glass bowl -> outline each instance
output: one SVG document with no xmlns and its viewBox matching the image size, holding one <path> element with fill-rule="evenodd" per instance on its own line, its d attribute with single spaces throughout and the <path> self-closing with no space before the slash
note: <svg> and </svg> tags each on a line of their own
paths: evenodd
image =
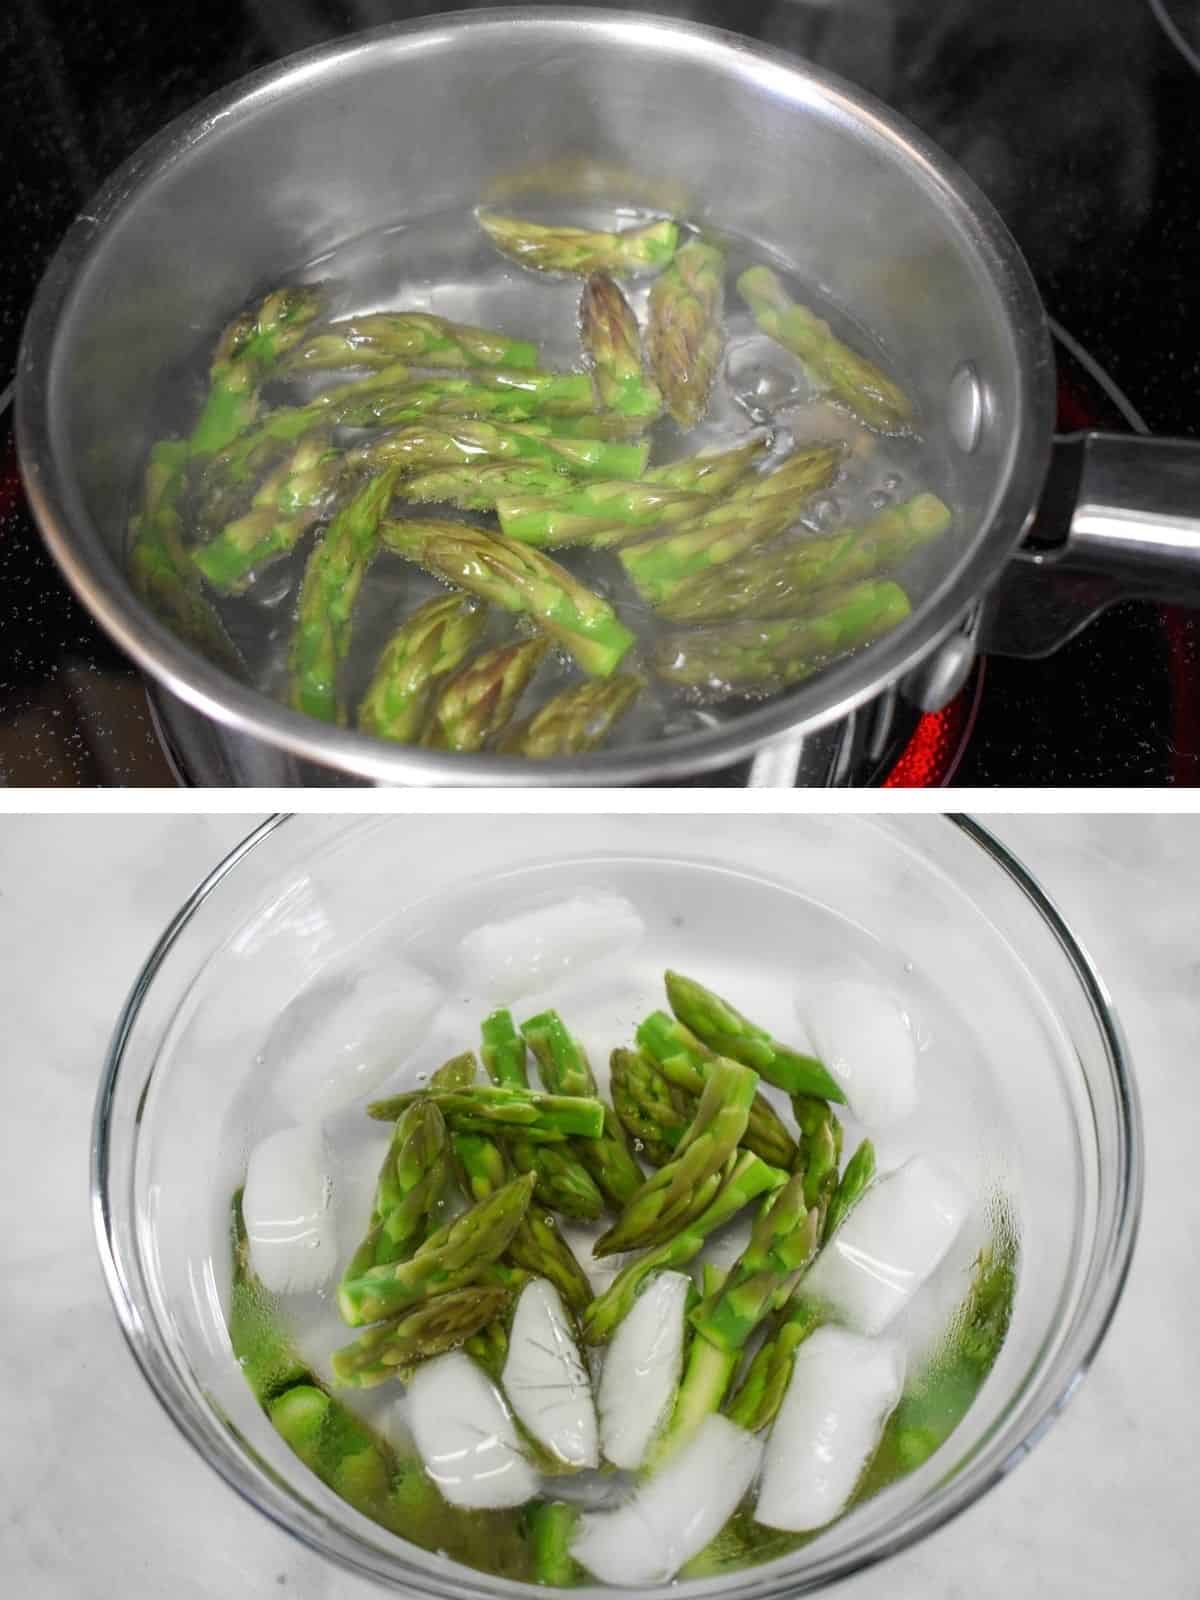
<svg viewBox="0 0 1200 1600">
<path fill-rule="evenodd" d="M 1126 1052 L 1105 986 L 1067 925 L 1029 873 L 986 830 L 967 818 L 532 816 L 271 819 L 217 866 L 175 916 L 148 957 L 119 1018 L 97 1099 L 91 1195 L 97 1240 L 113 1302 L 138 1365 L 173 1420 L 212 1467 L 258 1509 L 323 1555 L 410 1595 L 501 1599 L 530 1591 L 408 1544 L 362 1517 L 312 1476 L 275 1435 L 232 1356 L 226 1331 L 228 1208 L 252 1140 L 278 1123 L 269 1063 L 271 1025 L 298 1005 L 323 1003 L 349 975 L 406 952 L 453 913 L 461 923 L 564 893 L 600 885 L 631 893 L 654 931 L 716 956 L 765 938 L 803 965 L 829 927 L 912 979 L 963 1028 L 963 1093 L 975 1095 L 966 1060 L 982 1078 L 992 1156 L 1022 1218 L 1020 1272 L 1010 1331 L 995 1365 L 965 1419 L 932 1457 L 799 1550 L 759 1565 L 642 1592 L 683 1599 L 694 1591 L 755 1600 L 812 1593 L 915 1542 L 970 1505 L 1021 1460 L 1069 1399 L 1100 1344 L 1122 1289 L 1135 1239 L 1142 1184 L 1141 1124 Z"/>
</svg>

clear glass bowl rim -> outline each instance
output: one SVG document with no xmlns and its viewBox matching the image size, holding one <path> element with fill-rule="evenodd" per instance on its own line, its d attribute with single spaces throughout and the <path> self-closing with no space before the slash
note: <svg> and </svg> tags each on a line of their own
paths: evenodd
<svg viewBox="0 0 1200 1600">
<path fill-rule="evenodd" d="M 975 844 L 1024 895 L 1064 953 L 1086 998 L 1112 1065 L 1119 1142 L 1118 1167 L 1123 1180 L 1115 1208 L 1119 1223 L 1100 1252 L 1099 1288 L 1083 1309 L 1064 1374 L 1016 1444 L 997 1460 L 976 1459 L 951 1479 L 950 1491 L 917 1508 L 901 1526 L 875 1530 L 838 1555 L 813 1564 L 804 1574 L 769 1576 L 771 1565 L 741 1569 L 742 1584 L 721 1583 L 720 1594 L 728 1600 L 777 1600 L 819 1591 L 891 1557 L 946 1525 L 1008 1475 L 1062 1414 L 1102 1345 L 1127 1280 L 1140 1222 L 1144 1175 L 1143 1121 L 1127 1045 L 1106 986 L 1088 952 L 1038 880 L 996 836 L 972 816 L 947 812 L 940 819 Z M 257 826 L 227 854 L 195 888 L 168 923 L 143 964 L 120 1011 L 107 1051 L 94 1111 L 90 1159 L 90 1202 L 95 1238 L 110 1298 L 133 1358 L 169 1418 L 204 1459 L 247 1503 L 320 1555 L 373 1580 L 455 1600 L 470 1594 L 507 1597 L 526 1586 L 448 1565 L 445 1580 L 423 1569 L 387 1572 L 366 1557 L 358 1539 L 313 1508 L 280 1504 L 260 1463 L 215 1449 L 207 1431 L 190 1413 L 192 1398 L 159 1348 L 160 1334 L 145 1321 L 131 1286 L 131 1266 L 116 1226 L 110 1152 L 114 1099 L 125 1050 L 148 992 L 168 954 L 204 902 L 252 851 L 303 814 L 274 813 Z M 677 1584 L 644 1591 L 645 1597 L 679 1594 Z M 617 1591 L 594 1587 L 575 1590 L 581 1599 Z"/>
</svg>

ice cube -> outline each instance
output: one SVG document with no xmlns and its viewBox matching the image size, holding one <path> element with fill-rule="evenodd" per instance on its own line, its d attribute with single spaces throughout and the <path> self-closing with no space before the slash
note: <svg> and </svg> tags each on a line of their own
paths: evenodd
<svg viewBox="0 0 1200 1600">
<path fill-rule="evenodd" d="M 630 1587 L 667 1582 L 712 1540 L 745 1495 L 757 1471 L 762 1453 L 761 1441 L 717 1413 L 706 1417 L 690 1440 L 648 1481 L 638 1487 L 630 1500 L 616 1511 L 583 1514 L 571 1550 L 575 1558 L 601 1582 Z"/>
<path fill-rule="evenodd" d="M 849 980 L 838 980 L 816 986 L 797 1000 L 797 1014 L 806 1027 L 815 1051 L 844 1090 L 854 1116 L 870 1131 L 881 1129 L 908 1116 L 915 1108 L 917 1096 L 916 1070 L 917 1046 L 909 1016 L 897 999 L 878 984 Z"/>
<path fill-rule="evenodd" d="M 442 1000 L 442 989 L 431 976 L 405 960 L 391 960 L 385 965 L 347 979 L 336 999 L 304 1013 L 302 1025 L 283 1028 L 268 1049 L 268 1064 L 279 1061 L 272 1080 L 281 1100 L 320 1117 L 332 1113 L 373 1092 L 423 1041 Z"/>
<path fill-rule="evenodd" d="M 805 1279 L 805 1296 L 823 1302 L 841 1320 L 864 1334 L 880 1333 L 903 1308 L 940 1263 L 956 1237 L 969 1209 L 968 1197 L 957 1178 L 934 1161 L 918 1155 L 871 1185 L 819 1256 Z"/>
<path fill-rule="evenodd" d="M 254 1270 L 269 1291 L 279 1294 L 309 1291 L 322 1287 L 335 1271 L 337 1256 L 336 1236 L 329 1210 L 332 1189 L 328 1174 L 328 1161 L 319 1124 L 283 1129 L 261 1140 L 250 1152 L 241 1206 Z"/>
<path fill-rule="evenodd" d="M 502 1377 L 503 1389 L 519 1421 L 540 1444 L 570 1468 L 596 1467 L 599 1463 L 598 1429 L 590 1382 L 571 1330 L 570 1322 L 555 1287 L 543 1279 L 534 1279 L 521 1292 L 513 1318 Z"/>
<path fill-rule="evenodd" d="M 878 1445 L 885 1422 L 899 1400 L 903 1387 L 905 1364 L 902 1347 L 894 1340 L 867 1339 L 840 1327 L 820 1328 L 798 1349 L 790 1382 L 765 1449 L 762 1479 L 755 1512 L 756 1520 L 766 1526 L 801 1533 L 825 1526 L 843 1510 Z"/>
<path fill-rule="evenodd" d="M 679 1272 L 662 1272 L 654 1278 L 619 1325 L 605 1354 L 597 1398 L 603 1454 L 616 1466 L 634 1471 L 641 1465 L 647 1449 L 674 1396 L 681 1372 L 686 1306 L 692 1279 Z"/>
<path fill-rule="evenodd" d="M 456 1351 L 425 1362 L 413 1373 L 403 1405 L 403 1421 L 410 1431 L 426 1470 L 448 1502 L 466 1509 L 499 1509 L 523 1504 L 538 1491 L 538 1474 L 521 1453 L 518 1430 L 498 1390 L 470 1357 Z"/>
<path fill-rule="evenodd" d="M 641 917 L 630 901 L 616 893 L 595 890 L 474 929 L 462 939 L 459 949 L 463 977 L 471 989 L 481 990 L 495 1004 L 505 1004 L 549 986 L 613 956 L 630 954 L 642 938 L 644 927 Z"/>
</svg>

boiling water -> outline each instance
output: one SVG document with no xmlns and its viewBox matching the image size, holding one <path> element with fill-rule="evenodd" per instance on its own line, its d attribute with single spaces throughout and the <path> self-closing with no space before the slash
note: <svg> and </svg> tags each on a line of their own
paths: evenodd
<svg viewBox="0 0 1200 1600">
<path fill-rule="evenodd" d="M 726 351 L 705 422 L 686 434 L 666 418 L 648 434 L 655 465 L 699 450 L 727 448 L 758 427 L 773 430 L 772 466 L 800 443 L 842 441 L 849 449 L 837 481 L 798 513 L 797 533 L 821 534 L 861 522 L 882 508 L 928 488 L 954 504 L 948 462 L 919 437 L 885 439 L 815 394 L 799 362 L 759 331 L 736 291 L 736 278 L 747 266 L 767 260 L 780 271 L 791 293 L 830 321 L 837 333 L 904 382 L 905 377 L 873 335 L 752 241 L 727 238 Z M 497 253 L 467 208 L 373 231 L 299 267 L 290 277 L 324 284 L 330 318 L 388 309 L 419 309 L 538 342 L 544 369 L 580 369 L 583 364 L 578 324 L 579 280 L 518 268 Z M 287 649 L 311 534 L 287 559 L 264 570 L 244 596 L 217 602 L 223 622 L 243 655 L 249 680 L 272 697 L 287 698 Z M 353 638 L 341 685 L 346 705 L 358 704 L 385 641 L 404 618 L 439 590 L 436 581 L 393 554 L 379 554 L 357 601 Z M 735 715 L 746 699 L 702 706 L 693 692 L 651 678 L 648 687 L 614 732 L 612 745 L 627 746 L 710 727 Z M 636 594 L 613 552 L 550 551 L 593 590 L 609 599 L 646 651 L 663 627 Z M 581 674 L 564 655 L 546 659 L 519 708 L 526 715 Z M 944 561 L 939 542 L 918 554 L 898 576 L 916 607 Z M 599 228 L 627 226 L 638 217 L 609 210 L 559 209 L 554 219 Z M 493 609 L 486 642 L 495 644 L 530 625 Z M 644 328 L 651 279 L 627 279 L 624 286 Z M 302 401 L 309 393 L 300 385 L 274 385 L 265 396 L 270 404 Z M 415 516 L 483 520 L 448 507 L 422 505 Z M 206 353 L 194 381 L 196 408 L 203 392 Z"/>
<path fill-rule="evenodd" d="M 629 898 L 647 926 L 641 947 L 512 1003 L 517 1022 L 553 1004 L 585 1046 L 604 1094 L 610 1051 L 631 1043 L 638 1021 L 664 1004 L 662 972 L 672 966 L 708 983 L 781 1039 L 802 1044 L 796 1000 L 834 975 L 881 984 L 901 999 L 912 1018 L 919 1045 L 918 1100 L 914 1114 L 874 1139 L 882 1172 L 921 1152 L 952 1168 L 973 1200 L 970 1214 L 947 1258 L 888 1331 L 906 1346 L 908 1379 L 898 1419 L 917 1420 L 937 1444 L 969 1407 L 984 1373 L 967 1376 L 942 1356 L 980 1249 L 995 1243 L 1015 1257 L 1022 1210 L 1015 1135 L 995 1086 L 1000 1070 L 960 1006 L 939 986 L 936 973 L 916 970 L 905 954 L 824 906 L 772 882 L 694 863 L 585 861 L 499 874 L 404 912 L 403 935 L 388 946 L 431 972 L 444 986 L 445 1001 L 428 1035 L 379 1094 L 419 1087 L 445 1058 L 478 1044 L 478 1022 L 497 1002 L 459 962 L 458 943 L 473 928 L 561 900 L 566 877 L 572 893 L 603 887 Z M 365 1232 L 374 1184 L 391 1132 L 355 1106 L 325 1122 L 340 1261 L 345 1262 Z M 268 1035 L 249 1073 L 247 1096 L 230 1110 L 229 1141 L 235 1149 L 296 1119 L 296 1104 L 274 1096 L 270 1075 L 281 1063 Z M 280 1301 L 282 1313 L 306 1362 L 328 1383 L 330 1354 L 352 1336 L 338 1318 L 331 1290 Z M 694 1570 L 698 1572 L 786 1553 L 811 1538 L 760 1530 L 744 1508 Z M 515 1514 L 447 1511 L 437 1526 L 401 1526 L 404 1537 L 480 1565 L 474 1533 Z M 401 1386 L 391 1383 L 370 1391 L 338 1390 L 346 1404 L 394 1438 L 402 1422 Z M 548 1486 L 547 1492 L 606 1503 L 628 1487 L 624 1474 L 590 1473 Z M 874 1492 L 919 1463 L 894 1435 L 888 1436 L 863 1488 Z M 747 1238 L 748 1215 L 712 1238 L 692 1268 L 732 1262 Z M 614 1276 L 620 1261 L 590 1261 L 590 1240 L 599 1229 L 571 1228 L 566 1231 L 598 1291 Z M 271 1025 L 276 1039 L 303 1022 L 306 994 Z M 846 1117 L 845 1156 L 855 1147 L 861 1131 Z M 763 1085 L 791 1125 L 787 1099 Z M 365 955 L 363 965 L 380 971 L 379 957 Z M 228 1264 L 217 1263 L 217 1277 L 228 1282 Z"/>
</svg>

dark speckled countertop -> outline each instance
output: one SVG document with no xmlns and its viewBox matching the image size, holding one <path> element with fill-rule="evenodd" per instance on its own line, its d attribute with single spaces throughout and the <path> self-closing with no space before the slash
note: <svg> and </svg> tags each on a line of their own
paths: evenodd
<svg viewBox="0 0 1200 1600">
<path fill-rule="evenodd" d="M 744 4 L 650 4 L 638 8 L 730 26 L 813 58 L 889 101 L 949 149 L 996 203 L 1030 260 L 1051 314 L 1157 431 L 1200 435 L 1200 14 L 1194 0 L 840 0 L 752 0 Z M 445 8 L 380 0 L 175 0 L 168 8 L 132 0 L 12 0 L 0 10 L 0 153 L 5 181 L 0 186 L 0 397 L 11 377 L 21 324 L 37 279 L 66 226 L 111 169 L 174 115 L 258 65 L 344 33 Z M 991 784 L 1200 783 L 1196 624 L 1149 605 L 1119 606 L 1049 663 L 989 662 L 978 722 L 956 782 Z M 150 784 L 171 782 L 137 676 L 66 592 L 33 529 L 15 476 L 9 414 L 0 415 L 0 783 Z"/>
</svg>

